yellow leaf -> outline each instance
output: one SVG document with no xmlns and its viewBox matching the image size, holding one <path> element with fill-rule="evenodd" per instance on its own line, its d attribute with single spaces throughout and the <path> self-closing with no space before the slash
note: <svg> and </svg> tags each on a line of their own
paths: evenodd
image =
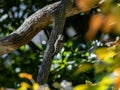
<svg viewBox="0 0 120 90">
<path fill-rule="evenodd" d="M 101 82 L 99 83 L 99 88 L 108 88 L 110 85 L 114 84 L 115 80 L 114 76 L 111 75 L 110 76 L 106 76 L 101 80 Z M 104 90 L 106 90 L 106 89 L 104 89 Z M 101 90 L 101 89 L 100 90 Z M 103 90 L 103 89 L 102 89 Z"/>
<path fill-rule="evenodd" d="M 104 62 L 108 63 L 112 63 L 113 61 L 113 56 L 117 53 L 113 50 L 115 50 L 114 47 L 109 48 L 105 47 L 101 47 L 101 48 L 96 49 L 94 53 L 96 54 L 98 59 L 100 60 L 104 60 Z"/>
<path fill-rule="evenodd" d="M 31 80 L 32 79 L 32 75 L 27 73 L 20 73 L 19 76 L 21 78 L 25 78 Z"/>
<path fill-rule="evenodd" d="M 38 83 L 34 83 L 33 86 L 33 90 L 39 90 L 40 88 L 39 84 Z"/>
<path fill-rule="evenodd" d="M 16 90 L 27 90 L 27 88 L 23 87 L 21 87 Z"/>
<path fill-rule="evenodd" d="M 72 75 L 75 76 L 76 76 L 81 73 L 91 69 L 92 67 L 92 65 L 87 63 L 86 63 L 79 65 Z"/>
<path fill-rule="evenodd" d="M 78 85 L 73 88 L 73 90 L 88 90 L 88 85 L 86 84 L 80 84 L 82 85 Z"/>
<path fill-rule="evenodd" d="M 21 87 L 23 88 L 27 88 L 25 89 L 30 88 L 30 85 L 29 84 L 25 82 L 21 82 Z"/>
</svg>

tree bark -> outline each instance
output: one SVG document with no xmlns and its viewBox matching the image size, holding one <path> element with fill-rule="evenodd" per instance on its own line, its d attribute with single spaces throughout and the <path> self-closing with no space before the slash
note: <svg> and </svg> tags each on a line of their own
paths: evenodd
<svg viewBox="0 0 120 90">
<path fill-rule="evenodd" d="M 23 24 L 15 31 L 8 36 L 7 36 L 4 38 L 0 39 L 0 55 L 7 53 L 9 53 L 23 45 L 29 42 L 35 35 L 49 24 L 53 22 L 53 12 L 55 12 L 56 6 L 57 8 L 60 2 L 56 2 L 56 3 L 49 5 L 48 5 L 45 7 L 39 10 L 25 20 Z M 79 9 L 75 6 L 74 6 L 70 9 L 72 10 L 67 11 L 65 16 L 68 17 L 79 13 L 81 10 Z"/>
<path fill-rule="evenodd" d="M 15 31 L 8 36 L 7 36 L 4 38 L 0 39 L 0 55 L 7 53 L 9 53 L 23 45 L 29 42 L 35 35 L 49 24 L 53 22 L 53 12 L 55 12 L 55 8 L 58 7 L 58 6 L 60 2 L 57 2 L 50 5 L 47 5 L 47 6 L 39 10 L 25 20 L 23 24 Z M 81 12 L 82 11 L 84 11 L 84 9 L 79 7 L 79 8 L 74 4 L 71 9 L 72 10 L 66 10 L 65 17 L 67 17 L 72 16 Z M 87 8 L 89 9 L 88 11 L 92 8 L 93 8 L 99 5 L 99 1 L 102 1 L 100 0 L 95 0 L 91 1 L 93 2 L 91 7 Z M 75 3 L 76 0 L 73 2 Z M 79 1 L 81 0 L 77 0 Z"/>
<path fill-rule="evenodd" d="M 62 0 L 61 2 L 56 9 L 54 13 L 54 18 L 55 16 L 54 20 L 55 18 L 55 23 L 50 36 L 47 46 L 46 51 L 44 55 L 43 61 L 38 73 L 37 82 L 41 85 L 42 85 L 46 84 L 48 80 L 48 76 L 50 71 L 52 60 L 52 55 L 54 51 L 54 44 L 56 40 L 58 35 L 61 34 L 62 34 L 65 22 L 65 16 L 66 10 L 70 10 L 70 9 L 74 2 L 72 1 L 74 0 Z"/>
</svg>

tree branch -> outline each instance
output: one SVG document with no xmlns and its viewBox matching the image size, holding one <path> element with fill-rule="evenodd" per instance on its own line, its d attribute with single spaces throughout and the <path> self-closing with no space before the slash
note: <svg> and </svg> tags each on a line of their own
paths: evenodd
<svg viewBox="0 0 120 90">
<path fill-rule="evenodd" d="M 15 31 L 8 36 L 7 36 L 4 38 L 0 39 L 0 55 L 7 53 L 9 53 L 23 45 L 29 42 L 35 35 L 49 24 L 53 22 L 53 12 L 55 12 L 55 8 L 58 7 L 58 6 L 60 2 L 57 2 L 50 5 L 47 5 L 47 6 L 39 10 L 25 20 L 23 24 Z M 79 7 L 79 8 L 74 4 L 71 9 L 72 10 L 66 10 L 65 18 L 66 17 L 72 16 L 81 12 L 82 11 L 84 11 L 84 8 Z M 88 12 L 91 8 L 97 7 L 95 6 L 98 5 L 100 0 L 93 0 L 92 6 L 89 7 L 88 10 L 89 8 Z M 78 0 L 76 1 L 80 1 L 82 0 Z M 76 0 L 73 2 L 75 3 Z"/>
<path fill-rule="evenodd" d="M 26 19 L 24 23 L 14 32 L 12 33 L 8 36 L 2 39 L 0 39 L 0 55 L 11 52 L 12 51 L 29 42 L 38 32 L 44 28 L 49 24 L 53 22 L 54 19 L 55 19 L 55 24 L 51 33 L 50 38 L 47 45 L 46 51 L 44 56 L 42 66 L 41 64 L 41 69 L 39 69 L 38 77 L 37 80 L 40 85 L 43 84 L 47 83 L 49 73 L 52 61 L 52 55 L 54 48 L 54 46 L 53 45 L 59 33 L 60 34 L 61 34 L 63 30 L 65 21 L 65 18 L 79 13 L 81 10 L 82 12 L 82 8 L 80 9 L 79 7 L 79 9 L 75 6 L 72 4 L 75 2 L 75 0 L 62 0 L 61 4 L 60 2 L 59 2 L 49 5 L 39 10 L 35 13 Z M 54 18 L 52 17 L 56 17 Z"/>
<path fill-rule="evenodd" d="M 52 55 L 54 51 L 54 44 L 56 40 L 58 35 L 61 34 L 62 34 L 65 22 L 65 16 L 66 10 L 69 10 L 73 4 L 73 2 L 72 2 L 73 0 L 62 0 L 58 7 L 56 9 L 54 13 L 55 20 L 55 24 L 53 28 L 48 42 L 45 54 L 44 55 L 43 61 L 38 73 L 37 82 L 41 85 L 46 84 L 48 79 L 48 76 L 50 71 L 52 60 Z"/>
<path fill-rule="evenodd" d="M 2 39 L 0 39 L 0 55 L 11 52 L 16 49 L 25 44 L 29 42 L 35 35 L 49 24 L 53 22 L 53 12 L 55 12 L 55 8 L 57 7 L 60 2 L 56 2 L 56 3 L 49 5 L 39 10 L 35 13 L 26 19 L 22 25 L 15 31 L 8 36 Z M 74 6 L 71 8 L 72 9 L 66 12 L 66 17 L 68 17 L 79 13 L 81 11 L 75 6 Z"/>
<path fill-rule="evenodd" d="M 54 49 L 54 45 L 58 35 L 61 34 L 62 34 L 65 22 L 66 16 L 65 18 L 66 11 L 70 11 L 71 8 L 75 1 L 76 0 L 61 0 L 61 2 L 55 10 L 53 14 L 55 21 L 55 23 L 50 36 L 47 46 L 47 48 L 46 48 L 43 60 L 41 67 L 40 66 L 37 79 L 37 83 L 38 81 L 39 85 L 43 85 L 47 83 L 50 70 L 52 61 L 52 55 L 54 51 L 55 47 Z"/>
</svg>

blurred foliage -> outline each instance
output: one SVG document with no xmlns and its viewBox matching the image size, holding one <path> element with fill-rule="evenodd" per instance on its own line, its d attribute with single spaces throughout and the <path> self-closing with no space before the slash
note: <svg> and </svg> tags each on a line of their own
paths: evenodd
<svg viewBox="0 0 120 90">
<path fill-rule="evenodd" d="M 21 82 L 20 85 L 20 87 L 16 90 L 24 90 L 28 89 L 35 90 L 40 90 L 40 88 L 39 84 L 34 81 L 31 74 L 25 73 L 20 73 L 19 76 L 21 78 L 25 78 L 29 80 L 32 84 L 32 85 L 29 84 L 25 82 Z M 46 90 L 47 90 L 47 89 L 46 88 Z"/>
<path fill-rule="evenodd" d="M 65 42 L 64 46 L 59 54 L 54 57 L 48 82 L 49 87 L 53 90 L 72 90 L 70 89 L 77 90 L 119 90 L 120 86 L 120 49 L 120 39 L 118 38 L 120 34 L 120 24 L 119 26 L 120 18 L 120 0 L 101 0 L 100 6 L 93 8 L 88 12 L 88 11 L 84 13 L 82 12 L 79 14 L 68 18 L 65 25 L 65 29 L 63 33 L 65 37 Z M 2 55 L 0 58 L 0 87 L 14 88 L 18 88 L 18 90 L 23 90 L 27 89 L 36 90 L 36 88 L 40 88 L 36 82 L 37 73 L 43 58 L 43 53 L 45 46 L 41 44 L 37 46 L 39 50 L 36 52 L 35 48 L 28 43 L 15 51 L 11 53 Z M 35 0 L 0 0 L 0 38 L 8 35 L 12 32 L 16 30 L 23 22 L 25 18 L 26 18 L 36 11 L 44 6 L 59 0 L 41 0 L 43 1 Z M 83 10 L 87 10 L 86 3 L 89 1 L 85 0 L 80 0 L 77 5 L 81 6 L 82 3 Z M 76 35 L 71 37 L 67 33 L 67 31 L 71 26 L 76 34 Z M 48 26 L 47 29 L 51 29 L 52 28 Z M 91 0 L 88 2 L 93 4 Z"/>
</svg>

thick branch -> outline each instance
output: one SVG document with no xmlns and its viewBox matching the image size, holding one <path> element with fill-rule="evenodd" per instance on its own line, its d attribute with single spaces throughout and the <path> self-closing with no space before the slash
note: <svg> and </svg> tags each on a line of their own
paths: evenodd
<svg viewBox="0 0 120 90">
<path fill-rule="evenodd" d="M 49 24 L 53 22 L 53 12 L 55 12 L 55 8 L 59 6 L 57 5 L 61 2 L 56 2 L 56 3 L 49 5 L 39 10 L 35 13 L 26 19 L 22 25 L 14 32 L 12 33 L 8 36 L 2 39 L 0 39 L 0 55 L 11 52 L 14 50 L 27 43 L 41 30 L 47 26 Z M 80 11 L 85 11 L 81 9 L 83 8 L 78 7 L 80 8 L 78 9 L 74 4 L 71 9 L 72 10 L 67 10 L 66 13 L 65 17 L 67 17 L 80 13 Z M 95 7 L 96 6 L 92 6 L 91 8 Z M 97 2 L 95 1 L 93 0 L 93 2 Z M 99 1 L 101 0 L 97 0 Z"/>
<path fill-rule="evenodd" d="M 35 13 L 26 19 L 22 25 L 14 32 L 10 34 L 10 35 L 2 39 L 0 39 L 0 55 L 11 52 L 16 49 L 25 44 L 29 42 L 40 30 L 44 28 L 49 24 L 53 22 L 53 13 L 60 2 L 56 2 L 56 3 L 49 5 L 39 10 Z M 80 12 L 80 9 L 79 11 L 74 5 L 70 11 L 68 11 L 67 10 L 66 17 L 74 15 Z"/>
<path fill-rule="evenodd" d="M 40 68 L 38 73 L 37 82 L 41 85 L 43 85 L 47 83 L 50 70 L 52 61 L 52 55 L 54 51 L 55 47 L 54 49 L 54 45 L 58 35 L 61 34 L 62 34 L 65 22 L 66 16 L 65 18 L 66 11 L 70 11 L 73 4 L 74 4 L 75 0 L 61 0 L 61 3 L 57 6 L 59 7 L 56 7 L 54 14 L 55 23 L 50 36 L 47 46 L 44 56 L 43 61 Z"/>
<path fill-rule="evenodd" d="M 39 70 L 38 75 L 37 82 L 41 85 L 42 83 L 42 85 L 47 83 L 49 73 L 52 61 L 51 57 L 52 59 L 52 54 L 54 51 L 54 44 L 58 35 L 62 33 L 63 31 L 64 26 L 65 22 L 65 14 L 67 9 L 70 9 L 73 4 L 72 0 L 62 0 L 60 4 L 56 9 L 54 13 L 55 20 L 55 24 L 52 30 L 49 41 L 48 42 L 45 54 L 43 60 L 42 64 Z"/>
</svg>

